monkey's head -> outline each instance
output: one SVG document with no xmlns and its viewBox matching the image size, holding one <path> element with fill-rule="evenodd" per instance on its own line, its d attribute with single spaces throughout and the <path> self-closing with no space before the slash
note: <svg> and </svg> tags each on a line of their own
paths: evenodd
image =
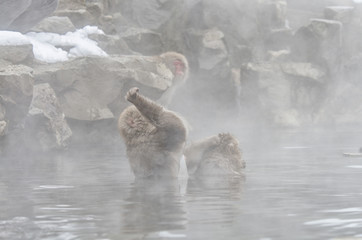
<svg viewBox="0 0 362 240">
<path fill-rule="evenodd" d="M 170 70 L 171 70 L 175 77 L 180 78 L 184 81 L 188 78 L 189 68 L 187 59 L 181 54 L 174 52 L 167 52 L 160 55 L 160 56 L 162 60 Z"/>
<path fill-rule="evenodd" d="M 220 143 L 218 147 L 219 151 L 223 152 L 226 157 L 227 155 L 230 160 L 238 160 L 234 162 L 235 166 L 237 166 L 241 168 L 245 168 L 245 164 L 242 160 L 241 162 L 242 156 L 242 154 L 240 149 L 238 140 L 232 135 L 229 133 L 220 133 L 219 135 Z"/>
<path fill-rule="evenodd" d="M 226 151 L 232 153 L 237 152 L 237 151 L 239 148 L 239 144 L 236 138 L 234 137 L 229 133 L 220 133 L 218 134 L 220 143 L 219 146 L 220 146 Z"/>
</svg>

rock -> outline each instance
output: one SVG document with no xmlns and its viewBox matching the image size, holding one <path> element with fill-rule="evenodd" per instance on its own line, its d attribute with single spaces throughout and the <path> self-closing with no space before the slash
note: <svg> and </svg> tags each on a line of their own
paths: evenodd
<svg viewBox="0 0 362 240">
<path fill-rule="evenodd" d="M 35 73 L 36 79 L 40 82 L 48 82 L 54 89 L 59 99 L 62 108 L 67 118 L 78 120 L 89 121 L 112 119 L 119 114 L 123 110 L 127 103 L 124 99 L 125 94 L 130 87 L 137 86 L 147 90 L 148 96 L 154 99 L 158 99 L 168 88 L 172 86 L 174 75 L 167 67 L 158 56 L 153 57 L 129 55 L 128 56 L 98 57 L 90 57 L 78 58 L 68 62 L 40 66 Z"/>
<path fill-rule="evenodd" d="M 350 6 L 328 6 L 330 7 L 326 7 L 324 11 L 324 15 L 326 19 L 338 21 L 344 24 L 347 24 L 351 22 L 353 17 L 354 9 L 354 7 Z"/>
<path fill-rule="evenodd" d="M 179 0 L 167 0 L 163 1 L 153 0 L 146 1 L 140 0 L 126 0 L 121 3 L 121 10 L 123 15 L 132 21 L 138 26 L 142 28 L 153 30 L 158 30 L 169 22 L 178 12 L 181 8 L 181 5 L 184 5 L 183 1 Z"/>
<path fill-rule="evenodd" d="M 39 67 L 41 68 L 36 69 L 35 75 L 39 82 L 48 82 L 54 89 L 59 99 L 60 104 L 67 118 L 90 121 L 95 120 L 106 119 L 114 117 L 107 105 L 111 102 L 118 96 L 120 89 L 118 77 L 114 72 L 107 72 L 105 65 L 110 62 L 107 58 L 78 58 L 68 62 L 60 63 Z"/>
<path fill-rule="evenodd" d="M 128 46 L 126 42 L 118 35 L 114 35 L 96 34 L 91 34 L 93 35 L 89 35 L 89 38 L 97 42 L 100 48 L 109 54 L 114 55 L 114 54 L 121 55 L 128 55 L 137 54 L 131 50 Z"/>
<path fill-rule="evenodd" d="M 0 103 L 0 121 L 5 120 L 5 115 L 6 111 L 4 106 Z"/>
<path fill-rule="evenodd" d="M 205 116 L 209 115 L 214 117 L 217 114 L 229 114 L 235 113 L 236 104 L 235 97 L 236 91 L 232 77 L 231 68 L 228 51 L 224 41 L 224 33 L 216 28 L 211 29 L 201 30 L 190 29 L 185 33 L 186 42 L 189 43 L 189 49 L 187 53 L 189 64 L 197 74 L 194 81 L 189 84 L 193 85 L 189 87 L 188 94 L 193 94 L 196 98 L 190 101 L 196 101 L 199 103 L 194 107 L 200 107 L 199 109 L 195 108 L 195 112 L 202 112 Z M 227 108 L 223 107 L 227 105 Z"/>
<path fill-rule="evenodd" d="M 301 78 L 303 78 L 311 80 L 320 83 L 325 83 L 327 75 L 325 70 L 324 70 L 316 65 L 314 65 L 310 63 L 302 63 L 288 62 L 287 62 L 279 64 L 283 73 L 295 76 Z"/>
<path fill-rule="evenodd" d="M 225 45 L 223 40 L 224 36 L 222 32 L 217 29 L 210 29 L 203 31 L 196 31 L 191 29 L 187 34 L 187 38 L 191 45 L 191 51 L 194 56 L 193 58 L 197 61 L 197 65 L 200 69 L 207 70 L 215 69 L 219 65 L 223 63 L 228 60 L 228 53 Z"/>
<path fill-rule="evenodd" d="M 38 32 L 49 32 L 53 33 L 64 34 L 68 32 L 73 32 L 76 30 L 75 27 L 68 17 L 51 16 L 42 20 L 42 21 L 32 28 L 31 31 Z"/>
<path fill-rule="evenodd" d="M 38 150 L 47 151 L 57 149 L 62 149 L 67 147 L 72 136 L 72 132 L 67 123 L 55 93 L 48 83 L 34 85 L 34 90 L 33 97 L 25 124 L 25 130 L 27 134 L 28 143 L 26 144 L 33 150 Z"/>
<path fill-rule="evenodd" d="M 330 71 L 332 78 L 340 73 L 341 63 L 342 37 L 342 25 L 340 22 L 336 21 L 321 19 L 312 19 L 308 26 L 298 29 L 293 39 L 291 55 L 294 61 L 309 62 L 325 67 Z"/>
<path fill-rule="evenodd" d="M 90 13 L 85 9 L 75 9 L 73 10 L 57 10 L 56 15 L 57 16 L 64 17 L 68 17 L 76 28 L 83 28 L 84 26 L 91 25 L 96 25 L 97 21 L 98 20 L 94 18 L 91 13 Z"/>
<path fill-rule="evenodd" d="M 4 121 L 0 121 L 0 138 L 4 136 L 5 136 L 7 128 L 7 123 Z"/>
<path fill-rule="evenodd" d="M 21 125 L 28 111 L 29 106 L 31 101 L 33 90 L 34 79 L 32 74 L 33 70 L 32 68 L 22 65 L 8 65 L 0 68 L 0 102 L 4 107 L 6 111 L 6 118 L 8 122 L 8 127 L 12 128 L 20 124 Z"/>
<path fill-rule="evenodd" d="M 260 0 L 262 1 L 258 1 L 258 17 L 259 23 L 261 28 L 267 31 L 269 30 L 285 28 L 286 24 L 287 2 L 284 0 Z"/>
<path fill-rule="evenodd" d="M 32 0 L 11 0 L 13 1 L 5 0 L 1 0 L 0 3 L 0 30 L 7 30 L 10 24 L 28 8 L 32 2 Z"/>
<path fill-rule="evenodd" d="M 240 0 L 223 1 L 213 0 L 202 0 L 197 3 L 192 5 L 189 16 L 190 21 L 189 25 L 197 29 L 205 29 L 216 28 L 223 32 L 227 36 L 237 39 L 240 43 L 254 39 L 258 35 L 257 18 L 258 1 Z"/>
<path fill-rule="evenodd" d="M 291 40 L 292 42 L 292 29 L 286 28 L 282 28 L 280 29 L 276 29 L 270 30 L 269 34 L 266 36 L 264 41 L 267 49 L 270 50 L 277 51 L 282 50 L 286 50 L 290 48 Z"/>
<path fill-rule="evenodd" d="M 147 55 L 150 56 L 160 54 L 163 52 L 163 43 L 161 37 L 161 35 L 155 32 L 146 29 L 136 28 L 128 28 L 127 30 L 120 35 L 130 48 L 130 49 L 143 55 Z"/>
<path fill-rule="evenodd" d="M 30 44 L 24 44 L 20 45 L 0 45 L 0 59 L 3 59 L 15 64 L 22 63 L 28 61 L 30 61 L 34 59 L 33 50 L 33 46 Z"/>
<path fill-rule="evenodd" d="M 2 1 L 3 5 L 7 5 L 4 9 L 1 5 L 0 9 L 3 11 L 0 15 L 5 14 L 5 16 L 10 17 L 16 15 L 15 19 L 14 17 L 5 29 L 11 30 L 25 32 L 34 26 L 43 19 L 48 16 L 52 14 L 55 10 L 57 8 L 58 0 L 33 0 L 29 1 L 19 0 L 14 0 L 11 4 L 7 3 L 11 1 Z M 23 6 L 27 6 L 24 10 Z M 21 10 L 23 11 L 19 11 L 19 7 Z"/>
<path fill-rule="evenodd" d="M 278 125 L 287 126 L 299 126 L 305 120 L 311 119 L 313 111 L 318 111 L 324 92 L 324 88 L 326 73 L 323 69 L 315 65 L 308 63 L 282 62 L 262 62 L 260 63 L 249 63 L 242 66 L 241 71 L 241 96 L 243 100 L 241 103 L 243 108 L 253 112 L 259 110 L 264 119 Z"/>
<path fill-rule="evenodd" d="M 286 50 L 282 50 L 278 51 L 268 51 L 267 54 L 267 60 L 271 62 L 285 62 L 289 59 L 290 55 L 290 51 Z"/>
<path fill-rule="evenodd" d="M 81 28 L 87 25 L 96 25 L 108 34 L 117 34 L 117 29 L 116 31 L 119 18 L 115 17 L 119 14 L 120 9 L 118 1 L 112 0 L 99 0 L 83 1 L 61 0 L 58 8 L 55 14 L 58 16 L 67 16 L 77 28 Z"/>
</svg>

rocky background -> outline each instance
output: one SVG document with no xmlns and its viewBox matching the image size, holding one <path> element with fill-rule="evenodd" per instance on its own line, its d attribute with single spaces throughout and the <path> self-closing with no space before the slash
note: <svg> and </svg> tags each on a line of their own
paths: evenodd
<svg viewBox="0 0 362 240">
<path fill-rule="evenodd" d="M 173 99 L 170 109 L 180 112 L 189 122 L 193 129 L 208 128 L 214 124 L 232 124 L 236 127 L 251 124 L 266 124 L 270 126 L 297 128 L 312 125 L 326 125 L 359 124 L 362 117 L 362 83 L 359 79 L 362 75 L 362 4 L 351 0 L 317 1 L 310 2 L 295 0 L 227 0 L 59 0 L 44 0 L 40 1 L 24 0 L 9 1 L 0 0 L 0 30 L 9 30 L 23 32 L 49 32 L 64 34 L 89 25 L 98 27 L 106 33 L 89 36 L 109 55 L 101 57 L 78 57 L 65 62 L 49 63 L 40 62 L 34 58 L 32 45 L 0 45 L 0 154 L 25 148 L 32 151 L 63 150 L 70 147 L 89 143 L 121 145 L 116 126 L 116 121 L 120 113 L 128 104 L 123 98 L 129 87 L 138 86 L 144 94 L 157 100 L 169 86 L 162 77 L 146 71 L 148 64 L 139 66 L 134 62 L 149 62 L 145 56 L 155 56 L 167 51 L 180 52 L 188 58 L 190 67 L 190 78 Z"/>
</svg>

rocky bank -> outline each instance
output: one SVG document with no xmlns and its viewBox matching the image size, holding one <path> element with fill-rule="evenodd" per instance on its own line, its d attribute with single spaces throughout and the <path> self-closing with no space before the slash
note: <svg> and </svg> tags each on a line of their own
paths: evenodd
<svg viewBox="0 0 362 240">
<path fill-rule="evenodd" d="M 6 10 L 7 18 L 0 18 L 0 29 L 23 32 L 49 32 L 63 34 L 91 25 L 103 30 L 104 34 L 93 34 L 89 36 L 107 54 L 103 56 L 74 57 L 66 61 L 51 63 L 41 62 L 34 57 L 32 44 L 0 45 L 0 151 L 4 151 L 12 146 L 22 146 L 35 151 L 63 150 L 71 145 L 86 142 L 110 144 L 119 141 L 116 123 L 119 114 L 128 104 L 123 98 L 129 87 L 138 86 L 149 98 L 158 99 L 173 83 L 160 69 L 153 57 L 167 51 L 180 52 L 187 57 L 190 67 L 190 77 L 184 88 L 180 89 L 171 106 L 193 123 L 201 116 L 214 117 L 232 116 L 237 124 L 258 120 L 260 124 L 283 127 L 297 127 L 320 124 L 358 124 L 362 116 L 362 84 L 359 80 L 361 75 L 362 45 L 358 38 L 362 33 L 362 4 L 347 0 L 317 1 L 313 4 L 301 4 L 297 1 L 273 0 L 263 0 L 257 1 L 241 0 L 220 1 L 216 0 L 75 0 L 45 1 L 39 6 L 30 0 L 4 1 L 0 2 L 0 17 Z M 14 7 L 15 2 L 24 9 Z M 57 46 L 66 50 L 67 46 Z"/>
</svg>

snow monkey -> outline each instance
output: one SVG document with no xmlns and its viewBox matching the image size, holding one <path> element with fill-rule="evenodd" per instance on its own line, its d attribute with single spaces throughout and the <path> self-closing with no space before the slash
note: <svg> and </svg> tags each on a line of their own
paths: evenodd
<svg viewBox="0 0 362 240">
<path fill-rule="evenodd" d="M 176 113 L 166 110 L 165 108 L 151 100 L 141 95 L 138 88 L 131 88 L 126 95 L 126 99 L 133 104 L 127 108 L 122 112 L 118 121 L 118 127 L 121 135 L 125 143 L 126 147 L 127 156 L 129 160 L 131 168 L 137 178 L 157 178 L 166 177 L 177 178 L 180 165 L 180 159 L 182 155 L 184 146 L 186 139 L 187 131 L 183 121 Z"/>
<path fill-rule="evenodd" d="M 210 175 L 242 175 L 242 171 L 245 167 L 245 163 L 242 156 L 237 139 L 229 133 L 220 133 L 220 134 L 192 143 L 188 146 L 186 148 L 184 152 L 188 172 L 190 176 L 200 177 Z"/>
<path fill-rule="evenodd" d="M 166 107 L 170 104 L 172 98 L 177 88 L 184 84 L 188 77 L 189 73 L 189 69 L 188 62 L 184 55 L 174 52 L 168 52 L 161 54 L 159 57 L 162 62 L 170 69 L 174 76 L 172 86 L 165 91 L 161 97 L 157 102 Z"/>
</svg>

